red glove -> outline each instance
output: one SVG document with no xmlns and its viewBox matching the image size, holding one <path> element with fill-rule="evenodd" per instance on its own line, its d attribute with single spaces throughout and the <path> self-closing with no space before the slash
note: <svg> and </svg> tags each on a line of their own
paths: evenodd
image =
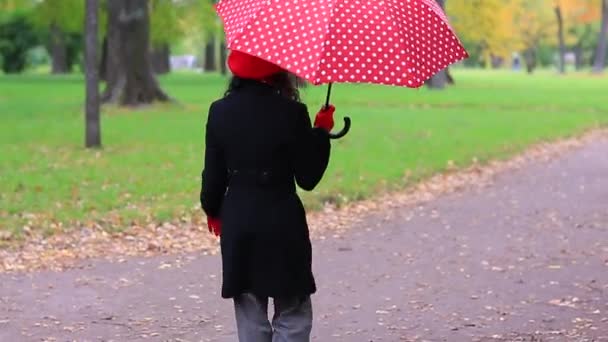
<svg viewBox="0 0 608 342">
<path fill-rule="evenodd" d="M 221 235 L 221 222 L 219 219 L 208 216 L 207 217 L 207 223 L 210 234 L 211 233 L 218 237 Z"/>
<path fill-rule="evenodd" d="M 335 107 L 333 105 L 329 105 L 329 107 L 324 107 L 317 113 L 314 124 L 314 127 L 319 127 L 325 129 L 328 133 L 332 130 L 334 126 L 334 122 L 333 115 L 335 111 Z"/>
</svg>

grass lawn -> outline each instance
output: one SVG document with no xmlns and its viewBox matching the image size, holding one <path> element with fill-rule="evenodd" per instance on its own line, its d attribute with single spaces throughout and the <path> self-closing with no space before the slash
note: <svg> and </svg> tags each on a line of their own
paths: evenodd
<svg viewBox="0 0 608 342">
<path fill-rule="evenodd" d="M 0 77 L 0 229 L 20 233 L 25 226 L 50 232 L 93 221 L 102 221 L 110 229 L 126 228 L 133 222 L 159 221 L 198 215 L 198 195 L 203 156 L 204 124 L 209 103 L 222 94 L 226 79 L 213 75 L 174 74 L 161 79 L 164 88 L 178 100 L 178 104 L 152 106 L 134 111 L 111 107 L 103 108 L 102 129 L 104 149 L 97 151 L 83 150 L 83 107 L 84 89 L 82 76 L 72 75 L 64 77 L 33 75 Z M 584 130 L 608 123 L 608 102 L 605 95 L 608 79 L 582 74 L 561 77 L 547 72 L 532 76 L 507 72 L 468 71 L 454 70 L 457 86 L 444 91 L 435 91 L 362 85 L 336 85 L 333 98 L 338 117 L 347 114 L 353 118 L 353 128 L 346 138 L 335 142 L 330 167 L 324 180 L 315 192 L 303 194 L 306 205 L 313 209 L 328 201 L 339 203 L 364 198 L 379 192 L 400 188 L 445 169 L 450 161 L 459 166 L 466 166 L 475 158 L 481 161 L 509 156 L 536 142 L 578 134 Z M 324 99 L 324 88 L 306 88 L 304 97 L 313 115 Z"/>
</svg>

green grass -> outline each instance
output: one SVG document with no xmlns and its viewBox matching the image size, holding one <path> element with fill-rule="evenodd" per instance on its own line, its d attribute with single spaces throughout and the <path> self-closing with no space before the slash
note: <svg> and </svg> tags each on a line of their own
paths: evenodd
<svg viewBox="0 0 608 342">
<path fill-rule="evenodd" d="M 133 111 L 112 107 L 103 109 L 102 129 L 104 149 L 96 151 L 83 150 L 83 81 L 81 76 L 54 77 L 42 75 L 0 76 L 0 228 L 19 233 L 25 225 L 51 233 L 59 223 L 68 228 L 79 222 L 102 221 L 109 228 L 127 227 L 131 221 L 167 220 L 197 212 L 199 184 L 203 157 L 204 124 L 209 103 L 222 93 L 226 80 L 214 75 L 175 74 L 161 79 L 163 87 L 178 100 L 178 104 L 153 106 Z M 446 168 L 449 161 L 464 167 L 475 158 L 482 161 L 510 156 L 533 143 L 579 134 L 585 130 L 608 122 L 608 102 L 605 95 L 608 79 L 579 74 L 561 77 L 547 72 L 532 76 L 506 72 L 456 71 L 457 86 L 444 91 L 435 91 L 362 85 L 335 85 L 333 101 L 338 108 L 337 116 L 351 115 L 354 126 L 347 138 L 335 142 L 330 167 L 322 183 L 315 192 L 303 194 L 308 208 L 319 208 L 323 202 L 330 201 L 338 203 L 365 198 L 383 191 L 398 189 Z M 312 115 L 323 101 L 325 88 L 309 88 L 303 93 Z"/>
</svg>

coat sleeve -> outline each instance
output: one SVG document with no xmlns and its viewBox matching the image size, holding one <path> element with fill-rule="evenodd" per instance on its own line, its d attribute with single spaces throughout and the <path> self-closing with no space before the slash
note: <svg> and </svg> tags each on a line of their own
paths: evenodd
<svg viewBox="0 0 608 342">
<path fill-rule="evenodd" d="M 202 181 L 200 195 L 200 200 L 202 208 L 207 215 L 215 218 L 219 217 L 220 210 L 227 185 L 227 168 L 225 160 L 225 156 L 222 147 L 215 134 L 212 123 L 214 114 L 213 105 L 210 107 L 208 119 L 206 126 L 205 141 L 205 148 L 204 167 L 202 173 Z"/>
<path fill-rule="evenodd" d="M 295 177 L 298 186 L 307 191 L 313 190 L 318 184 L 322 178 L 328 166 L 331 146 L 330 142 L 329 135 L 326 131 L 320 128 L 313 128 L 311 122 L 306 106 L 303 105 L 298 114 L 296 131 L 295 150 L 293 154 L 294 158 L 293 165 L 294 165 Z"/>
</svg>

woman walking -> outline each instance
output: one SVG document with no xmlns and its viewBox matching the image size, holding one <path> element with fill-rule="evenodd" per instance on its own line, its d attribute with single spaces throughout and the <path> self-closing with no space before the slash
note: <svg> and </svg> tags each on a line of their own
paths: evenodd
<svg viewBox="0 0 608 342">
<path fill-rule="evenodd" d="M 207 216 L 210 231 L 220 236 L 222 260 L 222 298 L 233 298 L 239 342 L 309 342 L 312 325 L 312 310 L 310 296 L 317 291 L 311 267 L 311 246 L 304 208 L 296 192 L 296 186 L 308 191 L 313 190 L 320 181 L 327 167 L 330 154 L 330 132 L 333 127 L 334 106 L 330 106 L 319 111 L 312 126 L 306 106 L 301 103 L 295 82 L 286 71 L 275 65 L 253 56 L 232 50 L 228 60 L 228 66 L 234 75 L 224 97 L 211 105 L 206 128 L 205 164 L 202 175 L 201 204 Z M 272 321 L 268 320 L 268 299 L 273 298 L 275 312 Z"/>
</svg>

